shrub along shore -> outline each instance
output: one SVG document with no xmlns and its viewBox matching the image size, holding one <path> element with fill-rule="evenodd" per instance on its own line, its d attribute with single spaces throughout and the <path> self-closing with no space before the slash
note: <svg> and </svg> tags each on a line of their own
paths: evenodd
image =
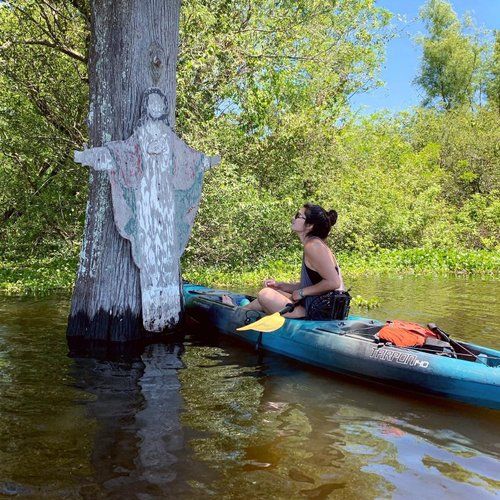
<svg viewBox="0 0 500 500">
<path fill-rule="evenodd" d="M 489 275 L 497 278 L 500 273 L 500 252 L 493 250 L 450 250 L 418 248 L 393 250 L 384 249 L 371 253 L 338 252 L 337 257 L 341 265 L 346 283 L 352 278 L 362 276 L 414 274 L 412 275 L 441 274 Z M 11 259 L 0 261 L 0 294 L 15 296 L 37 296 L 58 293 L 69 294 L 72 290 L 78 263 L 78 257 L 53 256 L 44 258 L 30 258 L 21 260 Z M 237 289 L 249 289 L 258 288 L 266 277 L 273 277 L 285 281 L 296 281 L 300 272 L 301 256 L 299 252 L 292 252 L 279 257 L 261 261 L 251 266 L 243 264 L 234 267 L 227 264 L 197 265 L 188 261 L 183 262 L 183 276 L 185 280 L 210 286 Z M 371 300 L 358 298 L 357 303 L 369 307 L 374 305 Z"/>
</svg>

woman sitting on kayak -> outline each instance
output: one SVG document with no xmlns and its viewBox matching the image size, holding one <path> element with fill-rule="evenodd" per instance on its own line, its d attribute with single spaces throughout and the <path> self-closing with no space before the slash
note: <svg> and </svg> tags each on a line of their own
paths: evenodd
<svg viewBox="0 0 500 500">
<path fill-rule="evenodd" d="M 335 257 L 325 241 L 332 227 L 336 223 L 337 215 L 335 210 L 326 211 L 320 206 L 307 203 L 297 212 L 292 220 L 291 227 L 300 239 L 303 245 L 303 254 L 301 276 L 300 283 L 288 283 L 280 282 L 270 279 L 264 281 L 264 288 L 260 290 L 255 300 L 244 306 L 245 309 L 263 311 L 270 314 L 280 311 L 290 302 L 300 302 L 292 312 L 286 313 L 284 317 L 295 318 L 308 317 L 308 308 L 316 296 L 324 294 L 333 290 L 345 290 L 340 270 Z M 222 301 L 229 305 L 234 305 L 231 298 L 226 295 L 222 297 Z"/>
</svg>

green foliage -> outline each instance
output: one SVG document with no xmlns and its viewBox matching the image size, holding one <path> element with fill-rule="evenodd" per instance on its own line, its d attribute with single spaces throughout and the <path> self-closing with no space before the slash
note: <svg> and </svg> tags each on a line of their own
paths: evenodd
<svg viewBox="0 0 500 500">
<path fill-rule="evenodd" d="M 86 192 L 87 173 L 72 162 L 72 151 L 84 143 L 83 122 L 87 109 L 87 91 L 83 77 L 86 73 L 84 61 L 84 32 L 81 22 L 73 21 L 81 18 L 78 10 L 62 2 L 54 5 L 54 10 L 43 9 L 38 2 L 14 1 L 0 5 L 0 201 L 0 247 L 4 250 L 15 247 L 26 255 L 34 253 L 45 245 L 63 247 L 72 246 L 74 241 L 79 239 L 82 231 Z"/>
<path fill-rule="evenodd" d="M 460 208 L 465 201 L 475 194 L 487 195 L 499 190 L 498 146 L 500 138 L 499 116 L 494 110 L 486 108 L 479 108 L 476 112 L 466 108 L 458 108 L 446 113 L 440 113 L 433 110 L 419 110 L 409 117 L 408 128 L 412 135 L 411 140 L 414 148 L 420 148 L 429 143 L 440 144 L 439 164 L 443 170 L 442 191 L 447 201 Z"/>
<path fill-rule="evenodd" d="M 461 107 L 445 114 L 423 109 L 394 116 L 377 115 L 346 124 L 340 129 L 312 123 L 303 123 L 301 119 L 292 120 L 283 128 L 261 139 L 251 139 L 221 120 L 214 132 L 222 135 L 232 156 L 207 175 L 201 206 L 186 255 L 187 262 L 203 262 L 209 265 L 229 264 L 238 268 L 249 262 L 257 263 L 273 255 L 299 248 L 298 241 L 290 231 L 290 219 L 303 202 L 309 200 L 339 211 L 339 220 L 331 235 L 331 245 L 336 250 L 371 252 L 381 248 L 406 248 L 411 247 L 496 249 L 499 244 L 498 187 L 499 173 L 497 156 L 500 131 L 496 112 L 487 108 L 476 111 Z"/>
<path fill-rule="evenodd" d="M 11 295 L 43 295 L 48 293 L 61 292 L 71 292 L 76 275 L 77 263 L 77 257 L 59 257 L 35 258 L 30 258 L 19 261 L 13 260 L 0 262 L 0 293 Z"/>
<path fill-rule="evenodd" d="M 485 48 L 477 39 L 475 35 L 468 35 L 465 31 L 466 26 L 460 22 L 450 3 L 445 0 L 428 0 L 421 12 L 421 17 L 425 24 L 428 31 L 428 36 L 422 36 L 417 39 L 423 50 L 423 57 L 420 75 L 416 79 L 416 83 L 420 85 L 426 93 L 424 105 L 429 106 L 436 105 L 448 110 L 466 104 L 471 104 L 483 78 L 484 61 L 483 56 Z"/>
<path fill-rule="evenodd" d="M 458 274 L 488 274 L 493 275 L 498 274 L 500 267 L 500 251 L 475 250 L 477 251 L 452 249 L 412 248 L 398 250 L 382 249 L 377 252 L 362 254 L 357 253 L 344 256 L 340 254 L 346 275 L 369 275 L 370 273 L 381 274 L 441 274 L 453 273 Z"/>
<path fill-rule="evenodd" d="M 491 52 L 491 56 L 487 63 L 486 95 L 487 95 L 489 103 L 500 113 L 500 31 L 495 31 L 495 42 L 493 50 Z"/>
<path fill-rule="evenodd" d="M 188 260 L 209 264 L 230 264 L 237 267 L 242 265 L 249 260 L 256 261 L 275 251 L 283 251 L 290 245 L 289 224 L 284 223 L 289 217 L 290 211 L 295 209 L 295 205 L 290 201 L 277 199 L 272 193 L 259 188 L 257 180 L 250 174 L 239 175 L 235 166 L 225 163 L 208 174 L 204 187 L 203 198 L 192 234 L 185 256 Z"/>
<path fill-rule="evenodd" d="M 305 109 L 314 110 L 315 119 L 333 120 L 345 107 L 347 98 L 352 92 L 377 83 L 373 81 L 384 53 L 384 43 L 390 35 L 386 29 L 390 16 L 389 12 L 375 6 L 374 0 L 347 0 L 341 3 L 322 0 L 287 2 L 257 0 L 252 2 L 191 0 L 183 6 L 181 29 L 182 43 L 178 68 L 181 111 L 178 113 L 182 129 L 200 125 L 193 122 L 208 119 L 218 105 L 220 113 L 232 114 L 246 132 L 257 133 L 275 129 L 287 115 L 301 112 Z"/>
<path fill-rule="evenodd" d="M 393 116 L 382 113 L 356 120 L 349 112 L 349 95 L 375 85 L 386 42 L 390 38 L 389 13 L 370 0 L 287 2 L 224 0 L 186 0 L 181 11 L 181 41 L 178 69 L 177 131 L 195 148 L 221 154 L 223 162 L 207 174 L 200 208 L 184 259 L 184 269 L 191 280 L 236 286 L 258 282 L 270 274 L 297 277 L 301 246 L 290 230 L 290 218 L 306 200 L 338 210 L 340 219 L 332 234 L 331 246 L 341 257 L 345 272 L 492 272 L 498 262 L 500 214 L 498 174 L 499 114 L 495 99 L 498 94 L 498 34 L 495 48 L 475 30 L 471 36 L 444 0 L 433 0 L 422 11 L 430 34 L 421 39 L 425 55 L 421 82 L 434 109 L 419 108 Z M 0 253 L 9 263 L 24 258 L 51 255 L 59 262 L 61 254 L 76 256 L 82 232 L 87 192 L 87 171 L 71 161 L 72 152 L 85 142 L 84 118 L 87 112 L 86 59 L 88 50 L 89 10 L 86 2 L 12 0 L 10 10 L 0 3 Z M 19 263 L 2 269 L 4 291 L 43 290 L 58 286 L 72 273 L 36 274 L 34 260 L 23 270 Z M 481 88 L 488 97 L 488 105 L 469 106 Z M 43 267 L 55 271 L 52 259 Z"/>
<path fill-rule="evenodd" d="M 365 298 L 358 294 L 352 298 L 351 306 L 354 306 L 368 310 L 374 309 L 380 307 L 381 303 L 379 298 L 377 297 Z"/>
</svg>

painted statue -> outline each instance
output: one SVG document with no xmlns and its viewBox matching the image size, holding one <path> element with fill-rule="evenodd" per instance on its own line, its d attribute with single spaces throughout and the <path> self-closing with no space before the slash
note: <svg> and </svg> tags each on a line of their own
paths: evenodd
<svg viewBox="0 0 500 500">
<path fill-rule="evenodd" d="M 177 324 L 181 308 L 180 271 L 180 258 L 187 244 L 200 199 L 204 172 L 221 161 L 219 156 L 209 157 L 191 148 L 177 136 L 168 123 L 166 96 L 158 89 L 149 89 L 143 94 L 141 119 L 132 136 L 126 140 L 110 142 L 100 147 L 75 152 L 75 161 L 95 169 L 108 172 L 111 185 L 114 219 L 120 235 L 131 242 L 133 260 L 140 270 L 143 323 L 146 330 L 157 332 Z"/>
</svg>

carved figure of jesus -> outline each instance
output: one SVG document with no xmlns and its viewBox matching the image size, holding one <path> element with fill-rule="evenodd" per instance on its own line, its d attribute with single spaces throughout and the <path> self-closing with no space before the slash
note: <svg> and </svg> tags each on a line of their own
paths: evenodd
<svg viewBox="0 0 500 500">
<path fill-rule="evenodd" d="M 220 156 L 210 157 L 189 147 L 175 133 L 168 124 L 166 98 L 159 89 L 149 89 L 143 94 L 141 120 L 130 138 L 124 141 L 113 141 L 102 146 L 75 153 L 75 161 L 108 173 L 111 185 L 114 218 L 119 234 L 131 242 L 132 257 L 140 272 L 143 324 L 147 331 L 158 332 L 177 324 L 181 308 L 180 258 L 186 246 L 199 203 L 204 172 L 220 161 Z"/>
</svg>

